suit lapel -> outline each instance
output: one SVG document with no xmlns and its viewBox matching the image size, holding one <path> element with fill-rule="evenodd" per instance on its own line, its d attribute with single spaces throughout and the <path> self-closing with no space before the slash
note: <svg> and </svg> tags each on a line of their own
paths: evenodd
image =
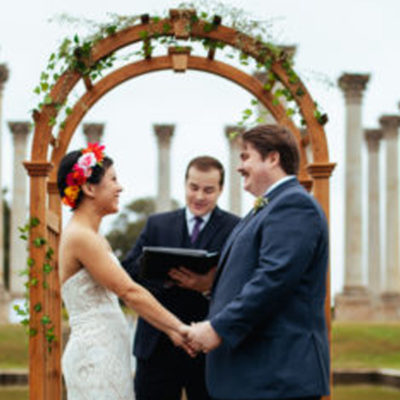
<svg viewBox="0 0 400 400">
<path fill-rule="evenodd" d="M 211 216 L 209 220 L 205 226 L 201 231 L 198 239 L 195 243 L 195 248 L 204 249 L 208 248 L 209 243 L 214 239 L 216 231 L 222 226 L 219 222 L 222 216 L 222 213 L 217 206 L 213 211 Z"/>
<path fill-rule="evenodd" d="M 186 219 L 185 214 L 185 209 L 179 209 L 177 213 L 177 226 L 179 226 L 182 228 L 173 230 L 175 233 L 176 231 L 177 239 L 177 243 L 179 243 L 178 247 L 184 247 L 185 239 L 188 235 Z"/>
<path fill-rule="evenodd" d="M 219 277 L 223 269 L 223 267 L 228 256 L 231 248 L 235 240 L 239 234 L 244 228 L 253 216 L 253 210 L 251 210 L 236 226 L 228 238 L 222 250 L 221 254 L 217 268 L 216 275 L 213 284 L 212 290 L 214 290 Z"/>
<path fill-rule="evenodd" d="M 262 212 L 264 210 L 260 210 L 255 215 L 252 209 L 234 229 L 228 239 L 222 251 L 212 289 L 213 292 L 224 268 L 225 263 L 229 255 L 231 249 L 237 237 L 247 224 L 253 217 L 255 218 L 257 214 Z M 267 197 L 268 200 L 268 204 L 281 193 L 287 189 L 293 186 L 300 185 L 297 179 L 291 179 L 276 188 L 269 193 Z"/>
</svg>

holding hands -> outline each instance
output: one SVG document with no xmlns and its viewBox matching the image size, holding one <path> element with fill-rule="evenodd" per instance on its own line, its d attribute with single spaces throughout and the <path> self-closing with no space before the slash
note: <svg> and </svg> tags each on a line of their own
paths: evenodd
<svg viewBox="0 0 400 400">
<path fill-rule="evenodd" d="M 184 324 L 180 330 L 182 337 L 185 337 L 185 343 L 183 347 L 192 357 L 196 354 L 200 352 L 207 353 L 213 350 L 219 346 L 222 342 L 221 338 L 216 332 L 213 328 L 209 321 L 204 321 L 196 323 L 192 323 L 190 327 Z M 190 349 L 190 354 L 188 350 L 188 349 Z"/>
</svg>

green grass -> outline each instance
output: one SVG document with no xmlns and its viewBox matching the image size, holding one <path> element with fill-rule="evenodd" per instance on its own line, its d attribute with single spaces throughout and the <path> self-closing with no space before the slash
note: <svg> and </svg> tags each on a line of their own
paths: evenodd
<svg viewBox="0 0 400 400">
<path fill-rule="evenodd" d="M 335 386 L 333 396 L 334 400 L 398 400 L 400 397 L 400 391 L 395 389 L 364 385 L 358 385 L 350 386 L 345 385 L 341 386 Z M 28 400 L 28 392 L 27 388 L 0 388 L 0 398 L 3 400 Z"/>
<path fill-rule="evenodd" d="M 400 390 L 389 388 L 376 386 L 366 385 L 353 385 L 349 386 L 345 385 L 341 385 L 339 386 L 335 386 L 333 392 L 333 399 L 336 400 L 400 400 Z"/>
<path fill-rule="evenodd" d="M 387 368 L 400 369 L 400 323 L 341 323 L 335 322 L 333 326 L 332 339 L 333 337 L 332 356 L 333 368 Z"/>
<path fill-rule="evenodd" d="M 28 389 L 25 387 L 10 387 L 8 388 L 0 388 L 0 399 L 5 400 L 28 400 Z"/>
<path fill-rule="evenodd" d="M 25 331 L 25 328 L 20 325 L 7 325 L 5 326 L 0 326 L 0 369 L 27 368 L 28 364 L 28 337 Z"/>
</svg>

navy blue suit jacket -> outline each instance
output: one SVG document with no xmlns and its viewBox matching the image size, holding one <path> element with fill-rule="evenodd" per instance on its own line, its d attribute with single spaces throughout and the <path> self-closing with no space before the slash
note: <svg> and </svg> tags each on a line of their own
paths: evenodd
<svg viewBox="0 0 400 400">
<path fill-rule="evenodd" d="M 222 247 L 232 230 L 239 220 L 237 216 L 221 210 L 216 207 L 207 223 L 201 231 L 194 245 L 191 242 L 188 234 L 184 208 L 175 211 L 157 214 L 150 216 L 145 227 L 135 245 L 122 263 L 124 267 L 133 279 L 147 287 L 162 304 L 184 322 L 201 321 L 208 315 L 209 302 L 202 294 L 195 291 L 183 289 L 176 286 L 166 289 L 161 285 L 141 280 L 138 276 L 139 267 L 138 260 L 141 255 L 143 246 L 161 246 L 205 249 L 220 252 Z M 135 336 L 134 353 L 139 358 L 146 359 L 150 357 L 162 334 L 161 332 L 140 318 Z"/>
<path fill-rule="evenodd" d="M 328 257 L 328 229 L 325 215 L 316 200 L 304 190 L 297 179 L 286 181 L 268 195 L 269 203 L 254 215 L 250 215 L 237 225 L 224 247 L 219 263 L 210 306 L 209 318 L 213 327 L 223 340 L 222 345 L 207 355 L 206 364 L 206 377 L 208 390 L 212 397 L 238 399 L 295 398 L 329 394 L 329 350 L 324 310 Z"/>
</svg>

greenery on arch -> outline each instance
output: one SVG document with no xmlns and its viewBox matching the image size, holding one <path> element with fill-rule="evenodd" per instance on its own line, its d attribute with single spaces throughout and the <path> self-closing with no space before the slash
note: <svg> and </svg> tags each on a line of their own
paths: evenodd
<svg viewBox="0 0 400 400">
<path fill-rule="evenodd" d="M 287 116 L 291 118 L 298 116 L 300 125 L 306 122 L 301 118 L 294 96 L 304 96 L 299 77 L 295 71 L 292 56 L 283 46 L 277 45 L 271 33 L 274 21 L 256 21 L 242 9 L 230 6 L 218 1 L 209 2 L 184 2 L 179 5 L 179 9 L 195 9 L 196 13 L 192 15 L 186 29 L 189 33 L 201 20 L 204 32 L 210 32 L 219 26 L 222 14 L 225 26 L 230 26 L 238 32 L 239 42 L 241 37 L 247 35 L 256 39 L 261 49 L 256 60 L 249 56 L 244 46 L 238 43 L 238 49 L 227 46 L 223 43 L 206 38 L 200 39 L 190 35 L 188 40 L 179 40 L 171 35 L 173 27 L 169 22 L 164 22 L 162 27 L 163 35 L 153 30 L 151 25 L 168 20 L 168 15 L 124 15 L 110 14 L 109 21 L 100 23 L 88 20 L 81 21 L 65 15 L 61 16 L 61 20 L 74 24 L 78 22 L 88 27 L 91 33 L 85 37 L 77 33 L 64 39 L 58 49 L 50 55 L 46 68 L 41 74 L 39 83 L 33 91 L 41 98 L 34 112 L 39 112 L 45 105 L 53 105 L 59 114 L 50 118 L 49 125 L 61 131 L 65 126 L 66 119 L 73 111 L 67 100 L 62 104 L 56 103 L 51 97 L 51 90 L 62 74 L 69 70 L 78 72 L 84 79 L 89 79 L 94 83 L 118 65 L 127 61 L 149 58 L 153 55 L 171 46 L 182 48 L 189 43 L 190 47 L 207 51 L 218 50 L 221 55 L 244 67 L 250 67 L 254 70 L 265 73 L 267 78 L 263 88 L 272 93 L 274 106 L 279 104 L 285 98 Z M 132 26 L 144 23 L 145 28 L 140 33 L 142 41 L 141 46 L 133 51 L 120 51 L 110 54 L 96 62 L 92 61 L 92 51 L 98 42 Z M 255 110 L 259 102 L 254 98 L 248 108 L 242 111 L 238 125 L 247 127 L 263 121 Z M 270 68 L 276 62 L 280 62 L 291 84 L 299 83 L 299 86 L 294 95 L 281 85 L 275 85 L 280 78 Z M 315 104 L 314 116 L 322 126 L 327 122 L 327 115 L 320 110 L 318 104 Z"/>
</svg>

